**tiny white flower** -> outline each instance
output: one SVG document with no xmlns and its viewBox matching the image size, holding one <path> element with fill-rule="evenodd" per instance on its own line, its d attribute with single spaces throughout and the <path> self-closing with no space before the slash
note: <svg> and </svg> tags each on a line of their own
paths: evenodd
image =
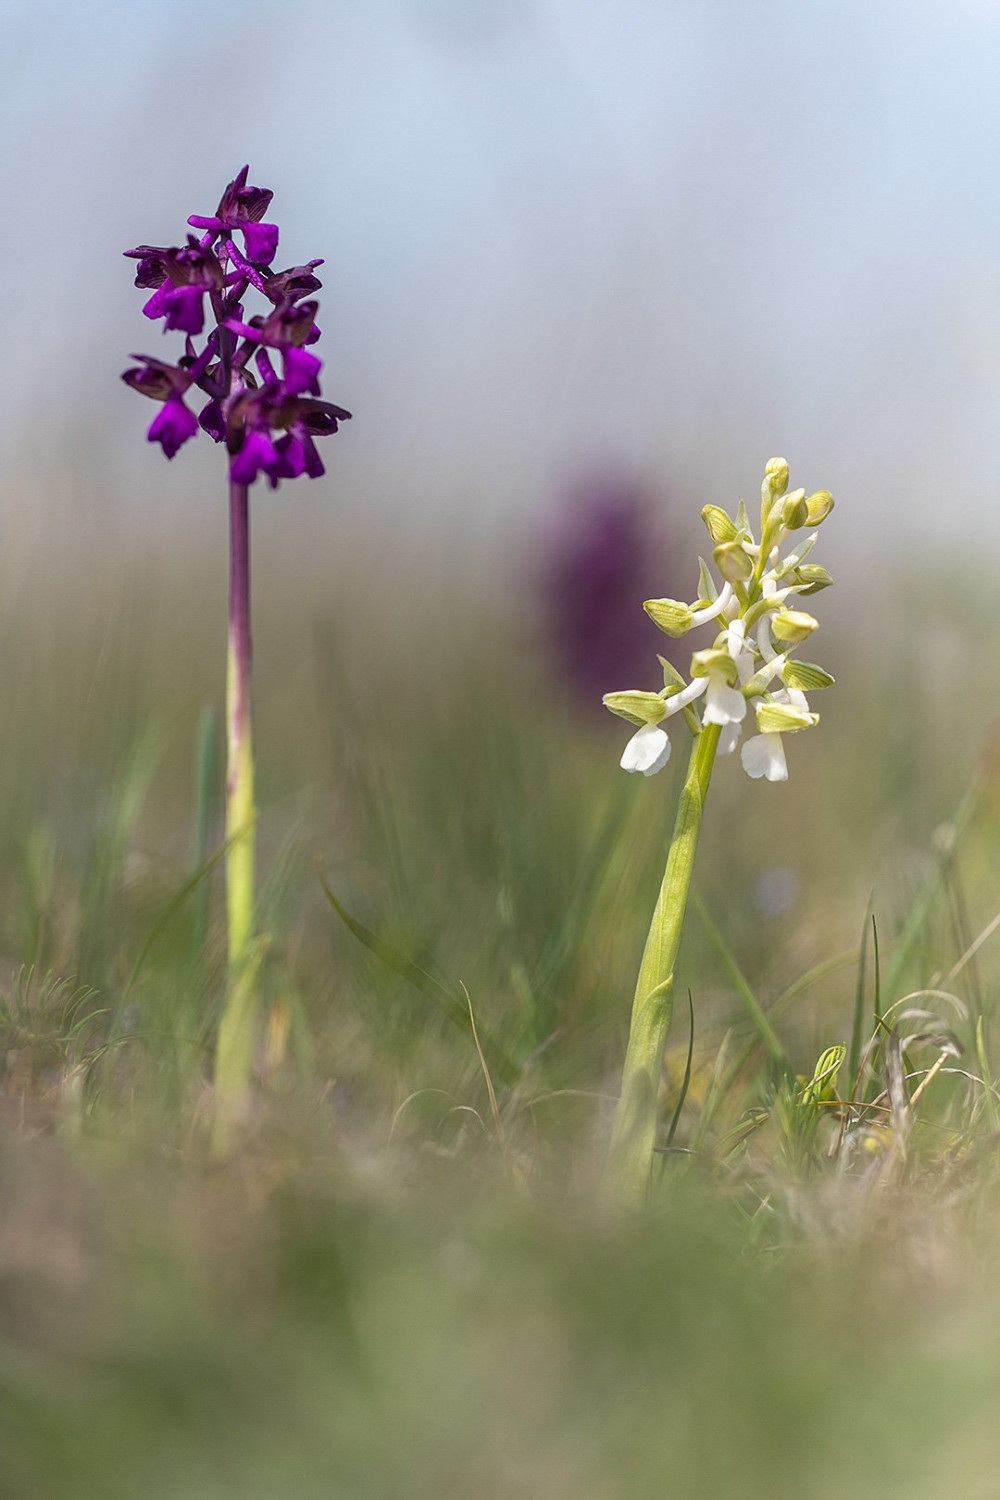
<svg viewBox="0 0 1000 1500">
<path fill-rule="evenodd" d="M 627 771 L 640 772 L 648 777 L 655 774 L 666 765 L 671 753 L 671 744 L 662 723 L 643 725 L 632 737 L 626 746 L 619 765 Z M 664 719 L 681 711 L 705 692 L 708 685 L 706 677 L 695 678 L 686 688 L 666 699 Z"/>
<path fill-rule="evenodd" d="M 748 775 L 755 779 L 763 777 L 772 782 L 788 780 L 787 765 L 781 735 L 775 732 L 766 732 L 752 737 L 744 745 L 741 752 L 742 763 Z"/>
<path fill-rule="evenodd" d="M 717 754 L 723 756 L 731 754 L 735 750 L 742 733 L 742 724 L 734 722 L 730 722 L 722 728 L 718 745 Z"/>
<path fill-rule="evenodd" d="M 704 724 L 716 724 L 722 726 L 741 722 L 745 718 L 747 706 L 745 697 L 738 689 L 729 686 L 721 672 L 712 672 L 709 676 L 703 720 Z"/>
<path fill-rule="evenodd" d="M 628 772 L 640 772 L 647 777 L 653 775 L 665 766 L 671 754 L 671 744 L 667 733 L 658 725 L 646 724 L 636 731 L 626 745 L 619 765 Z"/>
</svg>

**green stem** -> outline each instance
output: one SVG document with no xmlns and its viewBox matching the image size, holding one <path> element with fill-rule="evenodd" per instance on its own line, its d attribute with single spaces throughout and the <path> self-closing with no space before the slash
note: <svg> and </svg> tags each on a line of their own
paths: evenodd
<svg viewBox="0 0 1000 1500">
<path fill-rule="evenodd" d="M 709 725 L 696 737 L 680 799 L 666 867 L 643 954 L 634 998 L 620 1097 L 616 1111 L 607 1174 L 613 1196 L 625 1207 L 641 1209 L 648 1199 L 657 1123 L 659 1083 L 667 1033 L 671 1017 L 675 965 L 681 938 L 704 805 L 720 735 L 719 726 Z"/>
<path fill-rule="evenodd" d="M 230 484 L 230 579 L 227 681 L 226 886 L 229 972 L 226 1002 L 219 1028 L 216 1059 L 216 1110 L 214 1144 L 217 1150 L 225 1150 L 233 1122 L 242 1112 L 250 1082 L 257 971 L 254 940 L 255 830 L 254 765 L 252 748 L 249 513 L 247 485 Z"/>
</svg>

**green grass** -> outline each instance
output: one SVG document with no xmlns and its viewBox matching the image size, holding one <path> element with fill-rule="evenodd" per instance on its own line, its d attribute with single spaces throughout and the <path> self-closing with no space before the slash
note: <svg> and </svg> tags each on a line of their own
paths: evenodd
<svg viewBox="0 0 1000 1500">
<path fill-rule="evenodd" d="M 677 781 L 628 779 L 616 770 L 621 729 L 563 704 L 546 674 L 522 603 L 484 570 L 462 580 L 402 544 L 393 556 L 360 539 L 335 573 L 259 548 L 256 617 L 264 999 L 253 1116 L 234 1160 L 213 1165 L 207 1149 L 211 1052 L 225 973 L 211 706 L 222 698 L 223 560 L 93 563 L 86 590 L 8 597 L 0 671 L 6 733 L 0 775 L 0 1489 L 6 1500 L 267 1497 L 502 1497 L 996 1495 L 998 1111 L 993 1089 L 1000 935 L 966 956 L 999 907 L 997 783 L 984 720 L 955 731 L 901 646 L 881 664 L 845 621 L 824 620 L 838 679 L 818 732 L 791 747 L 789 785 L 765 788 L 722 762 L 711 794 L 676 992 L 693 1000 L 677 1006 L 665 1070 L 660 1184 L 648 1222 L 615 1219 L 597 1190 L 636 968 L 672 820 Z M 760 877 L 779 869 L 799 883 L 790 911 L 762 911 Z M 824 1049 L 847 1049 L 839 1075 L 805 1088 Z M 960 670 L 982 682 L 992 643 Z"/>
</svg>

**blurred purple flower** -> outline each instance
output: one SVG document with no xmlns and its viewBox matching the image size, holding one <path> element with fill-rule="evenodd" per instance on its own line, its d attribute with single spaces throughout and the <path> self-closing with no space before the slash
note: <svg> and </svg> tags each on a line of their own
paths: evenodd
<svg viewBox="0 0 1000 1500">
<path fill-rule="evenodd" d="M 200 429 L 229 449 L 231 480 L 248 485 L 263 473 L 273 489 L 282 480 L 325 472 L 313 439 L 334 433 L 350 412 L 320 399 L 321 360 L 305 348 L 319 340 L 316 300 L 302 301 L 322 286 L 314 271 L 323 262 L 318 259 L 274 273 L 267 269 L 278 247 L 278 226 L 260 222 L 272 199 L 270 190 L 248 185 L 246 166 L 223 192 L 215 216 L 191 216 L 187 222 L 204 232 L 202 239 L 188 233 L 183 247 L 140 245 L 124 254 L 137 262 L 135 285 L 153 292 L 142 309 L 147 317 L 186 335 L 185 355 L 174 366 L 144 355 L 132 356 L 142 363 L 124 372 L 123 380 L 139 393 L 164 404 L 148 431 L 149 441 L 158 442 L 169 459 Z M 271 306 L 266 314 L 244 315 L 243 299 L 254 288 Z M 209 398 L 196 417 L 183 399 L 192 386 Z M 205 331 L 207 297 L 213 321 L 200 354 L 192 341 Z M 237 231 L 244 238 L 242 253 L 232 237 Z M 281 357 L 280 375 L 272 360 L 272 351 Z"/>
<path fill-rule="evenodd" d="M 608 681 L 644 681 L 647 674 L 652 628 L 640 607 L 644 598 L 670 591 L 669 536 L 660 518 L 656 518 L 642 487 L 633 477 L 611 471 L 589 477 L 570 490 L 558 509 L 543 545 L 539 580 L 544 640 L 555 676 L 584 707 L 598 706 Z"/>
</svg>

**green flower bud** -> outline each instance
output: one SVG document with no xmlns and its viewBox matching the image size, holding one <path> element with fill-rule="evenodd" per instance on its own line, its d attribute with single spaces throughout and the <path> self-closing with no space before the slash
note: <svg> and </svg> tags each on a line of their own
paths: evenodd
<svg viewBox="0 0 1000 1500">
<path fill-rule="evenodd" d="M 606 694 L 601 701 L 611 712 L 637 726 L 660 723 L 666 713 L 666 706 L 663 697 L 658 694 L 636 690 Z"/>
<path fill-rule="evenodd" d="M 792 732 L 813 727 L 819 722 L 819 714 L 798 709 L 791 705 L 771 702 L 762 702 L 756 706 L 757 729 L 762 733 L 779 733 Z"/>
<path fill-rule="evenodd" d="M 785 644 L 795 644 L 808 638 L 818 626 L 818 621 L 806 612 L 782 609 L 775 614 L 771 622 L 771 630 L 775 639 Z"/>
<path fill-rule="evenodd" d="M 706 505 L 702 511 L 702 518 L 714 543 L 719 544 L 733 541 L 738 534 L 736 525 L 726 512 L 716 505 Z"/>
<path fill-rule="evenodd" d="M 804 489 L 798 489 L 785 497 L 782 509 L 782 524 L 788 530 L 797 530 L 805 526 L 808 520 L 808 508 Z"/>
<path fill-rule="evenodd" d="M 786 492 L 789 480 L 789 466 L 786 460 L 780 457 L 776 457 L 769 460 L 765 466 L 762 488 L 762 499 L 769 498 L 780 498 Z"/>
<path fill-rule="evenodd" d="M 790 581 L 804 597 L 814 593 L 833 584 L 833 577 L 826 568 L 817 564 L 803 564 L 793 570 Z"/>
<path fill-rule="evenodd" d="M 721 575 L 732 584 L 742 583 L 750 576 L 753 566 L 752 560 L 737 541 L 731 541 L 715 547 L 713 557 Z"/>
<path fill-rule="evenodd" d="M 675 638 L 683 636 L 693 627 L 693 611 L 690 605 L 671 599 L 645 600 L 643 607 L 655 624 L 668 635 Z"/>
<path fill-rule="evenodd" d="M 805 1083 L 800 1097 L 804 1104 L 819 1104 L 833 1102 L 837 1097 L 837 1083 L 838 1075 L 846 1057 L 847 1048 L 842 1045 L 836 1045 L 826 1049 L 819 1057 L 812 1078 Z"/>
<path fill-rule="evenodd" d="M 819 690 L 833 685 L 835 681 L 834 677 L 818 665 L 793 659 L 786 664 L 783 673 L 783 678 L 787 686 L 807 693 Z"/>
<path fill-rule="evenodd" d="M 821 490 L 808 497 L 808 525 L 813 526 L 820 524 L 830 513 L 834 507 L 834 499 L 830 492 Z"/>
<path fill-rule="evenodd" d="M 723 675 L 730 686 L 735 685 L 738 676 L 735 662 L 727 650 L 715 648 L 709 648 L 692 653 L 691 678 L 718 673 Z"/>
</svg>

